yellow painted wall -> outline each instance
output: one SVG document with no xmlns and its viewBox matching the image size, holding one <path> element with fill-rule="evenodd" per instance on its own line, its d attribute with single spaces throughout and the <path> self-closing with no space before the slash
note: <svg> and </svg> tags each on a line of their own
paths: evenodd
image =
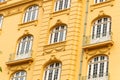
<svg viewBox="0 0 120 80">
<path fill-rule="evenodd" d="M 0 65 L 4 71 L 0 72 L 0 80 L 10 80 L 10 77 L 17 71 L 21 70 L 25 70 L 27 73 L 27 80 L 43 80 L 44 71 L 46 66 L 53 62 L 57 62 L 58 61 L 62 63 L 62 69 L 61 73 L 60 80 L 82 80 L 82 77 L 87 76 L 88 66 L 88 62 L 93 58 L 98 55 L 107 55 L 109 59 L 109 68 L 110 80 L 119 80 L 119 66 L 120 68 L 119 61 L 119 49 L 120 45 L 119 38 L 119 22 L 120 10 L 119 5 L 120 1 L 118 0 L 109 0 L 105 2 L 97 4 L 94 4 L 92 0 L 88 0 L 88 3 L 86 2 L 87 0 L 71 0 L 71 7 L 67 9 L 55 12 L 54 13 L 54 8 L 55 0 L 42 0 L 44 1 L 38 0 L 9 0 L 3 3 L 0 3 L 0 12 L 4 17 L 2 28 L 0 31 L 0 52 L 1 50 L 0 59 Z M 91 35 L 91 30 L 93 22 L 98 19 L 102 17 L 103 16 L 110 16 L 112 24 L 111 28 L 112 32 L 112 39 L 110 43 L 109 42 L 110 45 L 103 43 L 104 46 L 98 48 L 99 44 L 96 46 L 92 44 L 95 48 L 91 50 L 90 51 L 91 45 L 86 46 L 87 45 L 82 45 L 83 43 L 83 36 L 87 36 Z M 32 49 L 32 56 L 33 62 L 23 63 L 12 66 L 6 64 L 10 62 L 9 58 L 12 53 L 13 56 L 12 61 L 15 62 L 14 57 L 16 53 L 17 47 L 18 42 L 21 37 L 26 35 L 30 33 L 34 37 Z M 59 25 L 60 24 L 66 24 L 67 26 L 67 34 L 66 39 L 65 41 L 53 44 L 49 44 L 49 38 L 51 30 L 57 25 Z M 27 23 L 22 23 L 24 13 L 29 6 L 33 5 L 35 4 L 39 6 L 39 12 L 38 19 L 34 21 Z M 107 50 L 106 52 L 102 53 L 99 52 L 99 50 L 103 50 L 101 51 Z M 87 3 L 88 5 L 88 13 L 87 15 L 86 10 Z M 84 28 L 86 25 L 86 31 L 84 35 L 84 32 L 85 28 Z M 98 51 L 97 52 L 91 55 L 91 53 L 96 51 Z M 83 58 L 81 61 L 81 56 L 83 53 Z M 82 69 L 81 74 L 80 72 L 80 68 Z M 86 20 L 86 24 L 85 26 L 85 22 Z"/>
</svg>

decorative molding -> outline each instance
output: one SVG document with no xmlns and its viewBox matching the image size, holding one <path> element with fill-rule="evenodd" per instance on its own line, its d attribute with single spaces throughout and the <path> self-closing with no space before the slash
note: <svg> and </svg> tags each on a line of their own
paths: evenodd
<svg viewBox="0 0 120 80">
<path fill-rule="evenodd" d="M 21 7 L 17 7 L 19 8 L 15 8 L 9 9 L 5 11 L 4 10 L 4 15 L 5 17 L 10 16 L 15 14 L 22 13 L 23 9 L 22 11 Z"/>
<path fill-rule="evenodd" d="M 70 9 L 71 8 L 66 8 L 68 9 L 64 9 L 59 11 L 52 12 L 50 15 L 50 19 L 52 19 L 54 17 L 59 16 L 65 14 L 69 15 Z"/>
<path fill-rule="evenodd" d="M 27 69 L 30 70 L 30 65 L 32 64 L 33 60 L 33 58 L 24 58 L 26 59 L 15 60 L 6 62 L 6 64 L 8 68 L 9 71 L 12 71 L 23 70 Z"/>
<path fill-rule="evenodd" d="M 22 23 L 18 25 L 18 30 L 22 29 L 23 28 L 32 26 L 33 28 L 33 26 L 36 27 L 38 23 L 38 20 L 32 20 L 34 21 L 25 22 L 27 23 Z"/>
<path fill-rule="evenodd" d="M 107 1 L 95 4 L 90 6 L 90 11 L 92 11 L 96 9 L 108 6 L 112 6 L 111 7 L 114 5 L 113 2 L 115 0 L 109 0 Z"/>
<path fill-rule="evenodd" d="M 109 47 L 98 48 L 100 49 L 87 50 L 85 51 L 86 55 L 86 59 L 88 59 L 88 57 L 89 57 L 102 54 L 109 55 L 110 55 L 110 50 L 112 46 L 107 46 Z"/>
<path fill-rule="evenodd" d="M 36 0 L 22 0 L 17 2 L 6 5 L 0 6 L 0 10 L 4 10 L 12 7 L 18 6 L 22 4 L 25 4 L 25 3 L 32 2 Z M 37 1 L 37 0 L 36 1 Z"/>
<path fill-rule="evenodd" d="M 43 47 L 43 55 L 52 53 L 56 53 L 61 51 L 65 51 L 65 47 L 66 41 L 61 42 L 52 44 L 46 45 Z"/>
</svg>

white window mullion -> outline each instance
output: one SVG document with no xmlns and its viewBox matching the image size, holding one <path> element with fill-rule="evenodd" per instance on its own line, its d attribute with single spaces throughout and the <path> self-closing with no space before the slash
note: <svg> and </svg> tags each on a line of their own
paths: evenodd
<svg viewBox="0 0 120 80">
<path fill-rule="evenodd" d="M 62 75 L 60 75 L 61 71 L 61 67 L 60 69 L 59 67 L 58 76 L 57 80 L 60 80 L 60 76 Z"/>
<path fill-rule="evenodd" d="M 51 43 L 54 43 L 55 33 L 56 32 L 53 32 L 51 38 L 51 40 L 52 38 Z"/>
<path fill-rule="evenodd" d="M 93 72 L 94 64 L 91 64 L 91 78 L 93 78 Z"/>
<path fill-rule="evenodd" d="M 64 7 L 65 3 L 65 0 L 62 0 L 62 10 L 65 9 L 65 5 Z"/>
<path fill-rule="evenodd" d="M 110 23 L 111 25 L 110 18 L 108 18 L 107 25 L 107 36 L 109 36 L 111 29 L 110 31 L 111 27 L 110 29 L 111 26 Z"/>
<path fill-rule="evenodd" d="M 57 10 L 55 11 L 59 11 L 60 0 L 57 0 L 58 4 L 57 2 Z"/>
<path fill-rule="evenodd" d="M 64 27 L 63 36 L 63 42 L 66 38 L 66 34 L 67 30 L 66 32 L 66 27 Z"/>
<path fill-rule="evenodd" d="M 61 42 L 58 40 L 60 40 L 60 36 L 61 32 L 60 33 L 61 27 L 59 27 L 59 29 L 57 33 L 58 33 L 57 40 L 57 42 Z"/>
<path fill-rule="evenodd" d="M 20 42 L 18 46 L 17 55 L 18 57 L 20 55 L 22 46 L 22 42 Z"/>
<path fill-rule="evenodd" d="M 28 35 L 25 40 L 24 52 L 23 54 L 26 55 L 28 53 L 25 53 L 27 48 L 28 39 Z"/>
<path fill-rule="evenodd" d="M 95 25 L 95 27 L 94 31 L 95 29 L 94 34 L 94 39 L 96 39 L 97 33 L 97 25 Z"/>
<path fill-rule="evenodd" d="M 39 11 L 38 8 L 35 10 L 35 20 L 37 20 Z"/>
<path fill-rule="evenodd" d="M 29 54 L 28 52 L 29 56 L 31 56 L 32 52 L 32 46 L 33 40 L 30 40 L 29 50 Z"/>
<path fill-rule="evenodd" d="M 68 0 L 68 3 L 67 8 L 70 8 L 71 4 L 71 0 Z"/>
<path fill-rule="evenodd" d="M 103 35 L 103 31 L 104 27 L 103 29 L 103 24 L 104 20 L 103 22 L 104 19 L 102 19 L 101 27 L 100 31 L 101 29 L 100 34 L 100 38 L 104 37 L 101 35 Z"/>
<path fill-rule="evenodd" d="M 2 28 L 3 16 L 0 16 L 0 30 Z"/>
<path fill-rule="evenodd" d="M 28 14 L 28 12 L 26 12 L 24 16 L 24 18 L 23 22 L 27 22 Z"/>
</svg>

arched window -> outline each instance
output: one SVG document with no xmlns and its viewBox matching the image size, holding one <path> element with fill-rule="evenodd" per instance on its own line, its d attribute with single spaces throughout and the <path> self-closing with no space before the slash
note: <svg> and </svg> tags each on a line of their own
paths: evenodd
<svg viewBox="0 0 120 80">
<path fill-rule="evenodd" d="M 38 16 L 38 8 L 40 8 L 36 5 L 29 7 L 26 11 L 24 15 L 24 18 L 23 23 L 31 21 L 36 20 Z"/>
<path fill-rule="evenodd" d="M 0 14 L 0 30 L 2 28 L 3 18 L 2 14 L 1 16 Z"/>
<path fill-rule="evenodd" d="M 65 9 L 70 7 L 70 0 L 56 0 L 55 5 L 55 11 L 57 11 Z"/>
<path fill-rule="evenodd" d="M 0 2 L 4 2 L 6 0 L 0 0 Z"/>
<path fill-rule="evenodd" d="M 111 38 L 111 19 L 107 17 L 103 17 L 105 18 L 101 18 L 95 21 L 92 28 L 92 36 L 91 39 L 92 37 L 91 43 L 95 43 L 104 41 L 112 39 Z"/>
<path fill-rule="evenodd" d="M 65 25 L 61 25 L 57 27 L 52 30 L 50 37 L 50 43 L 54 43 L 64 41 L 66 38 L 66 26 Z"/>
<path fill-rule="evenodd" d="M 44 80 L 60 80 L 61 67 L 61 63 L 53 63 L 49 65 L 48 65 L 45 70 L 44 76 Z"/>
<path fill-rule="evenodd" d="M 97 3 L 105 2 L 107 0 L 94 0 L 95 5 Z"/>
<path fill-rule="evenodd" d="M 33 37 L 30 35 L 23 37 L 20 41 L 18 45 L 17 53 L 16 58 L 17 59 L 21 59 L 31 57 L 31 51 L 32 47 Z"/>
<path fill-rule="evenodd" d="M 11 80 L 26 80 L 26 75 L 27 75 L 25 71 L 19 71 L 14 74 L 13 75 L 11 78 Z"/>
<path fill-rule="evenodd" d="M 108 80 L 108 57 L 106 56 L 98 56 L 94 58 L 89 62 L 88 67 L 88 79 L 86 80 Z"/>
</svg>

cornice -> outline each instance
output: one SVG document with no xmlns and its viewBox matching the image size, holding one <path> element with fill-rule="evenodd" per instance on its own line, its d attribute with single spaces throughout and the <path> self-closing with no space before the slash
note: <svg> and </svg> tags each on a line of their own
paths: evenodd
<svg viewBox="0 0 120 80">
<path fill-rule="evenodd" d="M 34 1 L 40 1 L 38 0 L 24 0 L 17 2 L 13 3 L 6 5 L 8 4 L 1 6 L 0 7 L 0 11 L 6 9 L 10 8 L 21 5 L 22 4 L 23 4 Z"/>
</svg>

